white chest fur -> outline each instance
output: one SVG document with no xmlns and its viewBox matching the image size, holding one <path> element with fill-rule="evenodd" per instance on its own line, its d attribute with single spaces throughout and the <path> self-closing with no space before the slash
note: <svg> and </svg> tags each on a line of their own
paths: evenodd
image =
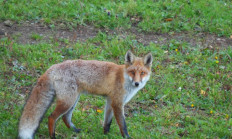
<svg viewBox="0 0 232 139">
<path fill-rule="evenodd" d="M 147 81 L 149 80 L 150 76 L 150 75 L 147 76 L 142 79 L 142 81 L 141 81 L 139 86 L 137 87 L 133 85 L 133 80 L 126 74 L 124 74 L 125 82 L 124 87 L 126 91 L 126 93 L 124 97 L 124 104 L 128 103 L 131 99 L 133 97 L 134 97 L 137 92 L 144 87 Z"/>
</svg>

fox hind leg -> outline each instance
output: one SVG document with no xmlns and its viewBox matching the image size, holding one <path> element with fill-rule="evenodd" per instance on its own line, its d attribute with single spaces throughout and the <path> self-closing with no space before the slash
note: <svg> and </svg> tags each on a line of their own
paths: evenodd
<svg viewBox="0 0 232 139">
<path fill-rule="evenodd" d="M 77 98 L 75 103 L 69 111 L 65 114 L 64 114 L 62 118 L 66 126 L 69 128 L 71 127 L 74 131 L 74 132 L 78 133 L 82 130 L 81 129 L 77 129 L 73 123 L 72 124 L 71 118 L 72 120 L 72 115 L 74 108 L 75 108 L 80 97 L 80 94 Z"/>
<path fill-rule="evenodd" d="M 48 123 L 49 133 L 50 137 L 54 139 L 55 137 L 55 124 L 58 119 L 59 119 L 59 117 L 69 112 L 75 104 L 76 99 L 74 99 L 78 97 L 76 96 L 80 94 L 74 93 L 72 94 L 74 95 L 69 95 L 71 96 L 67 98 L 68 94 L 64 100 L 64 96 L 60 97 L 57 97 L 56 107 L 52 114 L 48 117 Z"/>
</svg>

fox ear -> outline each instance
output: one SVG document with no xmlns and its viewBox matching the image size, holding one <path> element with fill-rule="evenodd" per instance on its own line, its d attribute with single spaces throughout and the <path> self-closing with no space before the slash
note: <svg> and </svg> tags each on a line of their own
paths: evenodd
<svg viewBox="0 0 232 139">
<path fill-rule="evenodd" d="M 151 67 L 153 59 L 152 55 L 153 54 L 149 53 L 148 54 L 144 56 L 143 61 L 144 59 L 144 65 L 149 66 L 147 67 Z"/>
<path fill-rule="evenodd" d="M 125 64 L 126 64 L 130 65 L 134 62 L 135 58 L 134 54 L 129 50 L 128 50 L 125 56 Z"/>
</svg>

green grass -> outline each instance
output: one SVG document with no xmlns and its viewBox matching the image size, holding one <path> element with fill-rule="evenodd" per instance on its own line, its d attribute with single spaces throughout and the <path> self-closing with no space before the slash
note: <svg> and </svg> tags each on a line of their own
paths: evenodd
<svg viewBox="0 0 232 139">
<path fill-rule="evenodd" d="M 145 46 L 137 41 L 134 36 L 129 35 L 123 38 L 119 35 L 109 35 L 104 32 L 99 32 L 96 37 L 89 39 L 85 42 L 72 42 L 67 39 L 52 39 L 47 42 L 35 31 L 29 38 L 36 40 L 39 44 L 18 44 L 16 39 L 24 33 L 15 34 L 11 37 L 0 37 L 0 121 L 1 125 L 0 132 L 0 138 L 13 138 L 17 136 L 18 122 L 24 104 L 38 77 L 42 74 L 52 65 L 70 59 L 93 59 L 105 61 L 111 61 L 123 65 L 125 52 L 130 49 L 137 55 L 141 56 L 149 52 L 153 53 L 154 60 L 152 69 L 153 73 L 151 78 L 145 87 L 126 106 L 126 119 L 129 135 L 134 138 L 232 138 L 232 85 L 232 48 L 214 48 L 198 46 L 192 46 L 188 43 L 171 40 L 164 45 L 150 44 Z M 107 1 L 90 1 L 86 0 L 80 1 L 65 0 L 61 1 L 49 0 L 32 1 L 24 0 L 0 0 L 0 21 L 11 20 L 20 24 L 29 21 L 47 25 L 54 29 L 58 27 L 74 28 L 79 25 L 90 25 L 98 28 L 127 30 L 134 26 L 138 31 L 165 33 L 180 32 L 189 32 L 194 33 L 199 32 L 214 33 L 220 36 L 230 36 L 232 32 L 232 2 L 227 0 L 157 0 L 153 1 L 149 0 Z M 82 95 L 73 115 L 73 122 L 77 127 L 82 129 L 81 133 L 77 134 L 66 128 L 61 119 L 56 123 L 56 138 L 121 138 L 120 131 L 114 119 L 109 134 L 104 135 L 102 125 L 105 112 L 97 112 L 97 109 L 104 110 L 105 101 L 103 97 L 98 96 Z M 48 138 L 47 118 L 54 109 L 54 104 L 46 114 L 36 134 L 36 138 Z"/>
<path fill-rule="evenodd" d="M 44 37 L 40 35 L 35 33 L 32 33 L 31 35 L 31 39 L 35 40 L 39 41 L 37 40 L 42 40 L 43 38 Z"/>
<path fill-rule="evenodd" d="M 111 36 L 101 32 L 95 38 L 91 39 L 84 43 L 78 42 L 74 44 L 66 43 L 65 47 L 61 47 L 59 42 L 54 42 L 50 44 L 43 43 L 32 45 L 22 45 L 15 43 L 10 40 L 5 38 L 1 39 L 1 43 L 0 52 L 1 58 L 0 62 L 1 66 L 0 85 L 0 107 L 3 111 L 0 115 L 1 122 L 0 136 L 5 137 L 13 137 L 17 136 L 17 127 L 22 108 L 28 95 L 37 78 L 43 73 L 52 65 L 63 61 L 67 59 L 76 59 L 80 58 L 112 61 L 118 63 L 123 63 L 125 53 L 128 49 L 132 49 L 136 55 L 141 55 L 151 51 L 154 57 L 153 68 L 153 74 L 150 80 L 143 90 L 139 92 L 127 106 L 126 119 L 130 136 L 137 138 L 177 138 L 181 137 L 192 138 L 231 138 L 232 118 L 231 112 L 232 108 L 231 104 L 232 98 L 231 90 L 227 87 L 231 87 L 232 77 L 231 73 L 232 67 L 231 61 L 232 53 L 232 49 L 205 49 L 201 47 L 192 47 L 187 43 L 182 43 L 172 40 L 166 45 L 160 46 L 152 43 L 146 47 L 136 42 L 133 36 L 129 36 L 123 39 L 116 35 Z M 104 98 L 99 96 L 82 95 L 79 103 L 74 112 L 73 120 L 76 126 L 83 129 L 81 133 L 77 134 L 66 128 L 61 119 L 57 122 L 56 136 L 60 138 L 69 138 L 73 137 L 84 138 L 121 138 L 117 124 L 114 120 L 109 135 L 103 135 L 103 130 L 102 125 L 104 113 L 98 113 L 96 109 L 104 110 Z M 47 113 L 36 135 L 36 138 L 48 138 L 47 118 L 54 108 L 53 105 Z M 206 93 L 201 93 L 202 89 Z"/>
<path fill-rule="evenodd" d="M 0 3 L 0 13 L 0 20 L 10 19 L 19 22 L 23 22 L 26 20 L 37 22 L 50 25 L 51 27 L 58 26 L 66 26 L 67 28 L 71 28 L 81 25 L 91 24 L 97 27 L 110 29 L 121 28 L 127 29 L 134 26 L 139 30 L 149 32 L 157 32 L 161 33 L 186 31 L 197 32 L 206 32 L 215 33 L 221 36 L 230 36 L 232 33 L 232 2 L 228 0 L 175 0 L 157 0 L 155 1 L 151 0 L 141 1 L 143 0 L 109 1 L 105 0 L 99 1 L 91 1 L 87 0 L 79 1 L 62 0 L 64 1 L 46 0 L 35 1 L 21 0 L 11 0 L 5 1 L 1 0 Z"/>
</svg>

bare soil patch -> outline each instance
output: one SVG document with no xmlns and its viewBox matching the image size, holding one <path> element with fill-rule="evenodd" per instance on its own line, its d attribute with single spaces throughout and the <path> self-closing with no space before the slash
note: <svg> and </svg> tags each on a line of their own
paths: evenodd
<svg viewBox="0 0 232 139">
<path fill-rule="evenodd" d="M 76 42 L 77 40 L 81 41 L 85 41 L 90 38 L 95 37 L 98 31 L 98 30 L 92 27 L 88 26 L 79 26 L 75 29 L 71 31 L 72 30 L 64 29 L 52 29 L 47 26 L 40 24 L 33 23 L 19 24 L 15 24 L 9 27 L 9 26 L 4 25 L 4 23 L 0 23 L 0 32 L 6 36 L 13 38 L 16 38 L 16 42 L 22 44 L 31 44 L 38 43 L 42 41 L 46 42 L 52 39 L 58 40 L 61 39 L 67 39 L 70 41 L 74 41 Z M 35 34 L 40 35 L 43 39 L 39 40 L 33 39 L 32 35 Z"/>
<path fill-rule="evenodd" d="M 38 43 L 42 41 L 46 42 L 51 40 L 51 38 L 59 40 L 60 39 L 67 39 L 71 42 L 81 41 L 82 42 L 87 40 L 87 39 L 95 37 L 99 31 L 106 32 L 109 34 L 116 34 L 122 37 L 126 37 L 127 35 L 131 35 L 135 36 L 136 40 L 144 45 L 148 45 L 152 42 L 158 45 L 164 45 L 169 43 L 172 39 L 176 40 L 180 42 L 184 42 L 189 43 L 192 47 L 197 46 L 217 48 L 225 48 L 232 47 L 232 39 L 225 37 L 219 37 L 215 34 L 203 33 L 202 32 L 198 33 L 185 32 L 177 33 L 172 33 L 168 34 L 168 33 L 163 34 L 151 33 L 140 32 L 135 28 L 128 30 L 107 30 L 94 28 L 93 26 L 78 26 L 77 28 L 70 30 L 66 29 L 62 29 L 56 28 L 57 29 L 52 29 L 47 26 L 40 24 L 36 23 L 32 23 L 14 24 L 11 26 L 7 26 L 2 22 L 0 25 L 0 37 L 8 36 L 9 37 L 15 39 L 17 43 L 24 44 L 31 44 Z M 32 38 L 32 34 L 36 34 L 40 35 L 44 39 L 38 40 Z"/>
<path fill-rule="evenodd" d="M 147 45 L 151 42 L 161 45 L 165 45 L 173 39 L 178 41 L 181 42 L 186 42 L 190 44 L 192 46 L 212 47 L 215 48 L 224 48 L 231 47 L 232 45 L 232 39 L 225 37 L 218 37 L 218 36 L 214 34 L 204 33 L 203 32 L 197 33 L 185 32 L 169 34 L 168 33 L 164 34 L 146 33 L 139 33 L 138 31 L 134 30 L 133 29 L 132 33 L 135 34 L 138 41 L 144 43 L 142 44 Z"/>
</svg>

